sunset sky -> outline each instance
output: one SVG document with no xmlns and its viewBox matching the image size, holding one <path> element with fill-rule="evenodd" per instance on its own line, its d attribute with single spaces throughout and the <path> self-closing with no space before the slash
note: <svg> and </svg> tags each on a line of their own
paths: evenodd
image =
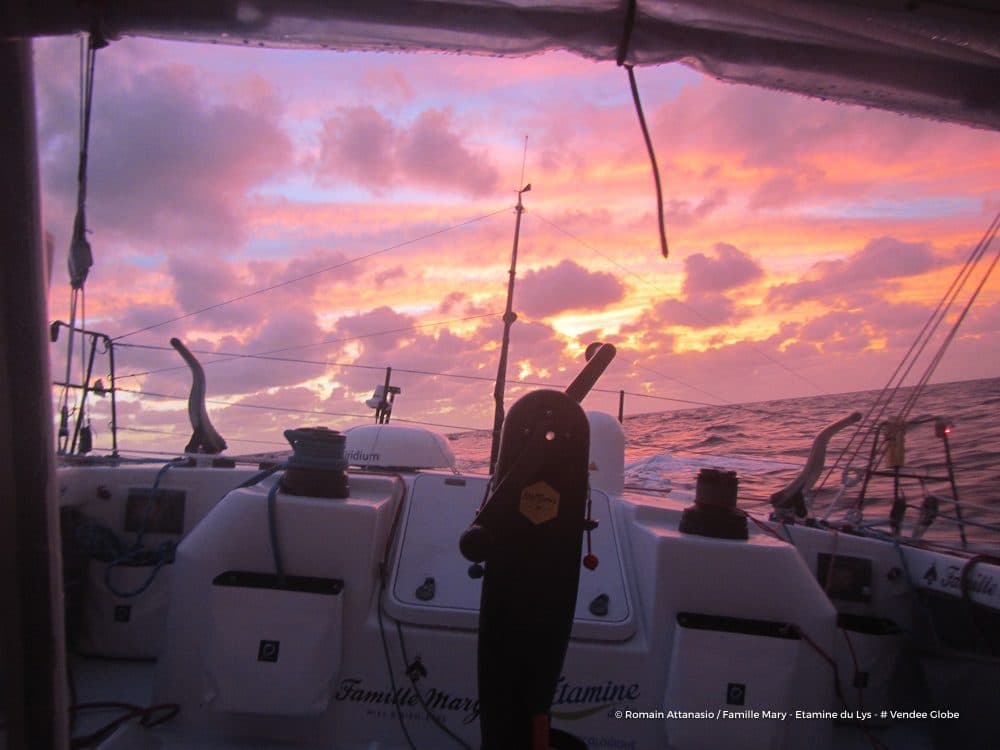
<svg viewBox="0 0 1000 750">
<path fill-rule="evenodd" d="M 393 418 L 429 422 L 437 431 L 489 428 L 521 166 L 525 192 L 509 379 L 564 387 L 581 367 L 585 345 L 599 339 L 619 347 L 615 362 L 584 406 L 615 412 L 618 388 L 629 392 L 627 414 L 877 388 L 886 381 L 1000 207 L 1000 134 L 715 81 L 678 64 L 635 71 L 663 175 L 670 257 L 659 254 L 652 175 L 623 69 L 560 53 L 517 60 L 449 55 L 358 54 L 254 49 L 125 39 L 97 53 L 87 214 L 95 261 L 86 286 L 86 326 L 115 336 L 122 447 L 178 453 L 190 434 L 185 411 L 190 377 L 167 342 L 177 335 L 206 363 L 212 419 L 235 454 L 280 449 L 286 427 L 323 424 L 340 430 L 371 418 L 363 403 L 390 365 L 401 392 Z M 54 241 L 49 317 L 69 320 L 69 288 L 65 265 L 75 209 L 79 113 L 79 41 L 64 37 L 35 43 L 44 228 Z M 934 382 L 1000 376 L 1000 277 L 988 283 Z M 99 450 L 110 446 L 107 403 L 99 400 L 91 414 Z M 64 375 L 64 338 L 52 350 L 53 375 Z M 270 359 L 223 358 L 211 353 L 266 354 Z M 508 404 L 531 386 L 510 383 Z M 96 373 L 107 382 L 107 360 L 99 357 Z"/>
</svg>

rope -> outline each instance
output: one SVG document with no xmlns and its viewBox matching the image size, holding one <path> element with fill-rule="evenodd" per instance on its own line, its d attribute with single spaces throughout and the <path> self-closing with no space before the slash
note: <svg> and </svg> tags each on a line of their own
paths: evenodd
<svg viewBox="0 0 1000 750">
<path fill-rule="evenodd" d="M 383 652 L 388 673 L 395 711 L 398 722 L 407 744 L 410 750 L 416 750 L 416 746 L 410 734 L 403 717 L 403 712 L 398 700 L 398 691 L 391 659 L 388 641 L 384 626 L 382 602 L 385 594 L 385 572 L 384 565 L 380 575 L 381 580 L 379 594 L 377 598 L 376 608 L 379 631 L 383 648 Z"/>
<path fill-rule="evenodd" d="M 624 64 L 627 73 L 637 116 L 650 160 L 655 186 L 657 209 L 657 215 L 661 253 L 664 258 L 668 257 L 669 253 L 666 234 L 663 195 L 660 174 L 654 148 L 643 111 L 637 83 L 632 65 Z"/>
<path fill-rule="evenodd" d="M 145 707 L 127 703 L 106 701 L 73 704 L 69 708 L 71 716 L 74 720 L 77 713 L 87 710 L 118 710 L 124 712 L 118 717 L 92 733 L 72 738 L 70 746 L 72 750 L 82 750 L 96 746 L 112 735 L 120 726 L 134 719 L 138 719 L 141 726 L 151 728 L 170 720 L 180 712 L 180 705 L 170 703 L 158 704 Z"/>
<path fill-rule="evenodd" d="M 617 49 L 616 61 L 618 66 L 624 66 L 630 50 L 631 39 L 634 28 L 635 20 L 637 12 L 637 0 L 625 0 L 626 5 L 622 36 Z"/>
<path fill-rule="evenodd" d="M 411 663 L 408 657 L 401 623 L 397 618 L 395 622 L 403 663 L 407 667 L 406 674 L 411 684 L 415 694 L 425 714 L 432 723 L 464 750 L 472 750 L 471 746 L 462 738 L 454 732 L 435 714 L 427 703 L 427 699 L 417 684 L 418 675 L 427 671 L 420 662 L 419 654 L 415 662 Z"/>
<path fill-rule="evenodd" d="M 626 69 L 635 109 L 650 161 L 655 184 L 659 237 L 662 256 L 666 259 L 669 254 L 665 227 L 663 195 L 660 174 L 654 148 L 645 117 L 632 64 L 626 62 L 629 52 L 637 14 L 637 0 L 625 0 L 625 14 L 622 33 L 617 50 L 616 59 L 617 65 Z"/>
<path fill-rule="evenodd" d="M 845 462 L 849 465 L 854 461 L 864 444 L 869 440 L 898 391 L 934 335 L 996 235 L 1000 221 L 1000 211 L 991 222 L 984 235 L 973 249 L 960 270 L 953 280 L 873 404 L 816 488 L 822 488 L 853 447 L 853 451 Z M 996 257 L 939 350 L 913 392 L 905 402 L 901 414 L 902 418 L 911 411 L 917 399 L 924 391 L 930 378 L 957 332 L 959 327 L 997 263 Z"/>
<path fill-rule="evenodd" d="M 67 347 L 66 372 L 61 400 L 60 413 L 61 417 L 58 453 L 65 454 L 69 438 L 68 428 L 69 392 L 71 380 L 71 372 L 75 335 L 74 330 L 78 300 L 78 289 L 73 289 L 71 293 L 70 308 L 70 322 L 68 334 L 69 338 Z"/>
<path fill-rule="evenodd" d="M 410 750 L 417 750 L 403 717 L 402 708 L 399 704 L 395 676 L 383 619 L 383 601 L 385 596 L 391 550 L 400 524 L 404 504 L 403 497 L 398 497 L 395 510 L 383 551 L 383 555 L 378 567 L 379 591 L 376 601 L 376 609 L 378 626 L 388 675 L 398 722 Z M 397 475 L 392 475 L 401 482 L 402 478 Z"/>
<path fill-rule="evenodd" d="M 87 359 L 86 348 L 83 344 L 85 340 L 85 334 L 81 332 L 81 346 L 80 350 L 81 362 L 81 381 L 85 387 L 89 387 L 89 380 L 87 372 Z M 79 290 L 81 315 L 80 318 L 80 329 L 86 329 L 86 296 L 85 289 L 82 285 Z M 80 401 L 80 412 L 78 416 L 78 421 L 82 424 L 86 416 L 86 390 Z M 75 446 L 71 442 L 71 450 Z"/>
<path fill-rule="evenodd" d="M 161 568 L 175 560 L 176 543 L 168 540 L 152 550 L 142 545 L 147 525 L 156 502 L 159 485 L 163 477 L 169 469 L 178 465 L 186 459 L 176 459 L 165 464 L 156 474 L 135 542 L 127 546 L 113 530 L 96 522 L 83 523 L 77 530 L 77 538 L 86 553 L 95 559 L 108 563 L 104 575 L 105 586 L 115 596 L 124 599 L 133 598 L 145 592 L 152 584 Z M 135 590 L 127 591 L 119 589 L 112 581 L 112 570 L 123 565 L 133 567 L 153 567 L 145 579 Z"/>
<path fill-rule="evenodd" d="M 1000 246 L 996 255 L 984 274 L 944 340 L 925 371 L 914 391 L 904 406 L 901 417 L 905 419 L 926 387 L 930 378 L 940 363 L 962 324 L 995 268 L 1000 258 Z M 978 264 L 995 237 L 1000 226 L 1000 211 L 998 211 L 986 233 L 977 246 L 973 254 L 977 256 L 974 266 Z M 969 271 L 962 283 L 963 287 L 971 276 L 973 268 Z"/>
</svg>

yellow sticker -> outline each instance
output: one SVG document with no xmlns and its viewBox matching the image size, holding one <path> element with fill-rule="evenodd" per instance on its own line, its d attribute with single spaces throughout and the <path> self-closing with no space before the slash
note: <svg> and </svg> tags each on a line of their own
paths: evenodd
<svg viewBox="0 0 1000 750">
<path fill-rule="evenodd" d="M 558 513 L 560 494 L 543 480 L 524 487 L 521 493 L 519 508 L 520 512 L 534 524 L 537 525 L 556 518 Z"/>
</svg>

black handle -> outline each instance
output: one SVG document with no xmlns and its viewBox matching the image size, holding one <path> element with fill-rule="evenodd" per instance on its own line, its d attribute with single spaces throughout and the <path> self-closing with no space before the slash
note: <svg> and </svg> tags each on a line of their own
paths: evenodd
<svg viewBox="0 0 1000 750">
<path fill-rule="evenodd" d="M 615 347 L 611 344 L 595 342 L 588 346 L 586 353 L 587 363 L 570 385 L 566 388 L 565 393 L 580 404 L 617 354 Z"/>
</svg>

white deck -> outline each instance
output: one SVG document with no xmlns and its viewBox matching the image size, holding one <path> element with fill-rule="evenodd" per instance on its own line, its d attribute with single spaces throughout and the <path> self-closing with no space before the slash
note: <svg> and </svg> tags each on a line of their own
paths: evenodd
<svg viewBox="0 0 1000 750">
<path fill-rule="evenodd" d="M 100 701 L 124 701 L 144 706 L 151 705 L 153 678 L 156 665 L 153 661 L 115 660 L 75 656 L 71 662 L 79 702 Z M 257 740 L 244 742 L 231 739 L 192 734 L 169 722 L 150 730 L 143 728 L 135 720 L 120 729 L 99 748 L 104 750 L 287 750 L 290 746 L 307 750 L 329 750 L 329 743 L 290 745 L 286 743 L 266 744 Z M 871 736 L 891 750 L 935 750 L 935 746 L 927 731 L 926 722 L 910 721 L 869 729 Z M 859 727 L 835 723 L 833 749 L 838 750 L 872 750 L 873 745 L 867 734 Z M 112 712 L 90 712 L 81 716 L 77 723 L 76 734 L 94 731 L 117 715 Z M 391 745 L 374 742 L 358 747 L 366 750 L 404 750 L 407 746 L 400 734 L 399 742 Z M 459 747 L 442 736 L 439 748 Z"/>
<path fill-rule="evenodd" d="M 105 590 L 103 575 L 92 579 L 84 645 L 104 644 L 104 658 L 75 656 L 72 661 L 76 703 L 112 701 L 146 707 L 159 703 L 179 704 L 180 715 L 150 730 L 130 721 L 99 747 L 103 750 L 314 748 L 326 750 L 427 750 L 460 746 L 431 724 L 405 679 L 401 647 L 421 658 L 429 673 L 419 690 L 444 697 L 435 712 L 474 749 L 479 745 L 476 663 L 479 582 L 469 578 L 456 542 L 483 496 L 485 479 L 436 472 L 402 476 L 351 475 L 351 497 L 334 500 L 277 495 L 277 538 L 290 576 L 341 582 L 327 609 L 313 607 L 316 594 L 221 579 L 275 567 L 268 535 L 268 488 L 274 479 L 234 491 L 202 517 L 178 548 L 176 561 L 157 583 L 169 588 L 169 604 L 144 593 L 159 628 L 148 628 L 135 599 L 119 601 Z M 931 749 L 950 728 L 946 720 L 900 721 L 881 727 L 878 715 L 861 727 L 824 718 L 614 719 L 608 711 L 799 709 L 828 712 L 841 707 L 827 656 L 836 660 L 848 709 L 860 702 L 847 676 L 864 673 L 867 683 L 861 704 L 866 711 L 956 709 L 962 686 L 977 685 L 969 716 L 982 735 L 982 701 L 996 675 L 996 665 L 937 680 L 928 698 L 918 658 L 900 633 L 915 632 L 912 586 L 900 566 L 919 576 L 950 561 L 868 538 L 800 526 L 783 527 L 777 536 L 750 525 L 750 538 L 741 542 L 679 532 L 678 522 L 691 497 L 657 498 L 592 488 L 599 569 L 582 573 L 573 636 L 552 706 L 553 724 L 587 741 L 592 750 L 668 748 L 738 747 L 826 750 Z M 148 484 L 133 477 L 117 486 L 100 476 L 120 511 L 102 508 L 109 521 L 124 518 L 130 486 Z M 834 555 L 855 564 L 835 586 L 818 581 L 822 558 Z M 992 566 L 984 565 L 970 600 L 993 609 Z M 77 717 L 74 735 L 87 735 L 120 714 L 94 711 Z M 837 614 L 899 625 L 890 634 L 837 625 Z M 164 484 L 193 489 L 199 476 L 191 470 L 166 474 Z M 755 630 L 755 626 L 793 624 L 801 638 Z M 261 658 L 256 645 L 281 642 L 281 661 Z M 746 691 L 746 706 L 728 704 L 727 684 Z M 393 691 L 398 697 L 413 743 L 408 743 L 399 726 Z M 602 593 L 612 602 L 603 614 L 589 606 Z M 162 634 L 163 650 L 148 654 L 154 629 Z M 384 636 L 392 653 L 394 686 L 386 667 Z M 417 589 L 426 581 L 436 581 L 436 593 L 423 597 Z M 933 592 L 954 597 L 943 574 Z M 129 604 L 132 617 L 117 618 L 116 605 Z M 219 472 L 218 481 L 233 484 L 238 474 Z M 332 628 L 338 637 L 331 647 L 325 631 Z M 317 689 L 324 701 L 310 702 Z"/>
</svg>

